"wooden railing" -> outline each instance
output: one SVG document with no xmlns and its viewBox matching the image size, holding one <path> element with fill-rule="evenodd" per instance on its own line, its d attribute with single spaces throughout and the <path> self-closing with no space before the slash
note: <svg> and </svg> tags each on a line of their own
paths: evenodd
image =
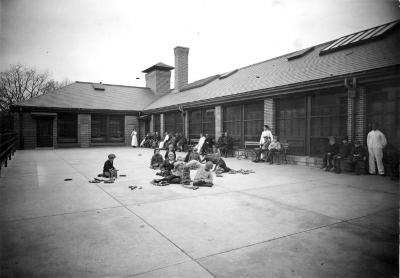
<svg viewBox="0 0 400 278">
<path fill-rule="evenodd" d="M 12 154 L 13 156 L 15 152 L 17 147 L 17 134 L 13 132 L 7 132 L 5 133 L 0 133 L 0 173 L 3 166 L 7 167 L 7 161 L 11 160 Z"/>
</svg>

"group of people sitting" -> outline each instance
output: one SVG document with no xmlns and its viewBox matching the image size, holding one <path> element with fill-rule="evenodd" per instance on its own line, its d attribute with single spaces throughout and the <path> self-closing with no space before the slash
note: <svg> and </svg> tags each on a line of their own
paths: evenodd
<svg viewBox="0 0 400 278">
<path fill-rule="evenodd" d="M 203 135 L 201 132 L 200 135 L 197 145 L 194 146 L 194 148 L 198 153 L 203 155 L 208 154 L 214 153 L 218 150 L 221 155 L 225 157 L 227 157 L 228 153 L 233 149 L 233 137 L 229 136 L 227 132 L 223 132 L 221 136 L 218 138 L 217 142 L 215 142 L 213 137 L 208 134 Z"/>
<path fill-rule="evenodd" d="M 211 171 L 219 173 L 228 172 L 232 169 L 227 167 L 225 161 L 221 158 L 219 153 L 214 153 L 201 156 L 198 152 L 196 148 L 190 148 L 185 157 L 177 157 L 175 150 L 172 145 L 169 145 L 168 149 L 162 157 L 159 148 L 156 148 L 150 162 L 150 168 L 161 171 L 156 174 L 162 176 L 162 178 L 152 180 L 151 184 L 163 186 L 170 184 L 179 184 L 196 189 L 200 186 L 205 186 L 209 187 L 213 186 L 213 178 Z M 190 175 L 190 170 L 197 170 L 193 182 L 193 186 L 190 186 L 191 182 Z"/>
<path fill-rule="evenodd" d="M 268 162 L 271 164 L 275 163 L 280 164 L 279 161 L 279 152 L 281 151 L 282 147 L 281 143 L 278 141 L 278 137 L 277 136 L 273 136 L 271 130 L 268 125 L 264 125 L 264 129 L 261 135 L 261 136 L 259 144 L 259 148 L 255 148 L 255 157 L 253 161 L 254 162 L 261 162 L 263 161 Z"/>
<path fill-rule="evenodd" d="M 161 138 L 157 131 L 153 133 L 148 133 L 142 141 L 140 147 L 166 149 L 167 151 L 171 145 L 174 150 L 181 151 L 186 151 L 189 147 L 189 141 L 180 133 L 171 133 L 165 132 L 164 139 Z M 212 136 L 208 134 L 203 135 L 201 132 L 197 143 L 194 147 L 198 153 L 203 155 L 207 154 L 214 153 L 218 150 L 222 156 L 227 157 L 228 153 L 233 149 L 233 138 L 229 136 L 227 132 L 223 132 L 216 142 Z"/>
<path fill-rule="evenodd" d="M 147 133 L 145 137 L 142 141 L 140 145 L 140 147 L 154 148 L 168 149 L 169 145 L 172 145 L 176 150 L 183 151 L 187 145 L 188 143 L 187 139 L 180 133 L 170 134 L 166 132 L 163 140 L 161 140 L 161 138 L 157 131 L 153 133 Z"/>
<path fill-rule="evenodd" d="M 367 147 L 364 147 L 358 139 L 353 143 L 349 141 L 347 136 L 343 137 L 339 144 L 334 136 L 330 136 L 323 157 L 323 164 L 320 169 L 325 169 L 325 171 L 330 171 L 333 169 L 335 173 L 342 173 L 342 163 L 348 163 L 354 172 L 358 175 L 365 171 L 372 175 L 376 175 L 376 169 L 378 170 L 378 174 L 382 176 L 390 176 L 393 180 L 399 178 L 399 152 L 392 144 L 388 144 L 385 136 L 378 128 L 377 124 L 373 124 L 372 128 L 367 137 Z"/>
</svg>

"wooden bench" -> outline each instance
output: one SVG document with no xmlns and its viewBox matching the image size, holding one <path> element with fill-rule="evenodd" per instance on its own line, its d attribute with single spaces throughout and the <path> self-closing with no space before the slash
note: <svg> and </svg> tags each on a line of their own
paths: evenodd
<svg viewBox="0 0 400 278">
<path fill-rule="evenodd" d="M 246 150 L 248 146 L 260 147 L 258 146 L 260 145 L 259 141 L 245 141 L 244 143 L 244 147 Z"/>
</svg>

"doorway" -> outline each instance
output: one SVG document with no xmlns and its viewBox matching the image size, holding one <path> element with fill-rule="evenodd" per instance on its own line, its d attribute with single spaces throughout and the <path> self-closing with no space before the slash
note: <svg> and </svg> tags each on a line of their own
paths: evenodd
<svg viewBox="0 0 400 278">
<path fill-rule="evenodd" d="M 37 120 L 37 147 L 53 147 L 53 118 L 47 117 L 38 117 Z"/>
</svg>

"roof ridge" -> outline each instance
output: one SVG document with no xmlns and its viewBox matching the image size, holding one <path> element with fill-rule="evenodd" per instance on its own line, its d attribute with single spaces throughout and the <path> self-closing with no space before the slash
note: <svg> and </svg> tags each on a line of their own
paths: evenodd
<svg viewBox="0 0 400 278">
<path fill-rule="evenodd" d="M 102 85 L 111 86 L 125 87 L 134 88 L 147 89 L 151 89 L 148 87 L 143 87 L 137 86 L 125 85 L 113 84 L 105 83 L 101 83 Z M 88 84 L 92 84 L 90 85 L 96 84 L 100 84 L 97 82 L 81 81 L 76 81 L 73 83 Z M 73 84 L 72 82 L 71 84 Z"/>
</svg>

